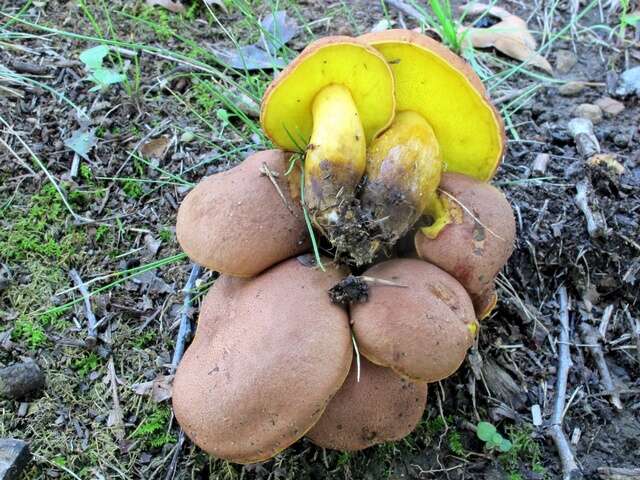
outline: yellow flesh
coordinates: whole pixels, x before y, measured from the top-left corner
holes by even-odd
[[[264,130],[274,143],[284,150],[294,151],[305,147],[311,136],[313,128],[312,105],[316,94],[325,87],[333,84],[342,85],[350,92],[360,117],[367,143],[391,122],[395,109],[395,102],[393,92],[393,75],[383,57],[375,51],[357,43],[337,43],[324,45],[299,62],[295,69],[279,82],[263,101],[261,120]]]
[[[429,214],[435,220],[432,226],[426,227],[431,234],[436,233],[449,222],[445,209],[441,204],[436,191],[441,179],[442,163],[439,143],[429,123],[418,113],[411,111],[405,111],[397,114],[390,128],[386,131],[371,144],[367,157],[367,177],[369,182],[382,181],[389,187],[394,187],[415,205],[416,212]],[[412,225],[418,218],[411,220]]]
[[[373,46],[380,51],[389,62],[394,73],[396,84],[396,98],[398,111],[407,110],[415,111],[425,118],[433,128],[440,145],[445,171],[462,173],[483,181],[489,180],[502,153],[501,129],[491,108],[463,74],[447,63],[443,58],[424,48],[404,42],[373,42]]]
[[[366,161],[366,147],[363,127],[356,106],[348,89],[341,85],[330,85],[322,89],[315,97],[312,108],[313,116],[313,130],[308,147],[304,165],[306,202],[309,207],[321,209],[335,207],[343,193],[345,198],[353,195],[353,191],[365,171]]]

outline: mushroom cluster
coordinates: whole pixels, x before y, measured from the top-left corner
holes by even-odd
[[[444,379],[458,370],[475,338],[479,323],[496,305],[494,279],[510,256],[516,234],[512,209],[502,193],[488,183],[503,157],[505,141],[503,124],[475,73],[463,60],[432,39],[412,31],[392,30],[358,37],[330,37],[311,43],[268,87],[261,106],[261,126],[277,148],[252,154],[236,167],[202,180],[185,198],[178,212],[177,239],[193,262],[221,273],[203,302],[194,339],[177,370],[173,388],[173,411],[186,434],[207,453],[238,463],[265,461],[304,436],[320,447],[353,451],[407,436],[419,422],[425,407],[428,383]],[[334,257],[321,259],[319,250]]]

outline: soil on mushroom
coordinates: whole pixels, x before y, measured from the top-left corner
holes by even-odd
[[[24,478],[83,478],[166,478],[179,437],[169,406],[150,397],[164,392],[182,298],[180,291],[190,271],[186,259],[179,257],[174,232],[176,208],[189,186],[128,155],[149,139],[165,137],[173,142],[165,158],[147,160],[191,183],[237,164],[249,151],[266,148],[237,117],[224,117],[228,103],[212,101],[214,84],[201,72],[147,53],[139,55],[141,92],[133,97],[119,84],[98,96],[91,92],[77,54],[94,44],[14,23],[2,27],[21,34],[7,41],[21,48],[2,48],[2,64],[32,77],[90,112],[99,140],[76,177],[68,177],[74,156],[62,143],[80,126],[72,108],[36,85],[7,84],[20,95],[1,98],[0,113],[62,183],[76,212],[105,222],[85,225],[74,221],[18,139],[3,125],[0,136],[33,172],[21,165],[4,145],[0,149],[0,367],[29,356],[37,360],[47,375],[46,395],[20,402],[0,400],[0,436],[28,439],[37,456]],[[427,408],[418,429],[405,441],[350,455],[318,449],[304,439],[269,463],[242,467],[211,460],[187,441],[176,458],[175,478],[222,479],[312,478],[316,479],[463,478],[521,479],[560,478],[560,465],[555,447],[531,421],[531,407],[538,404],[548,420],[556,375],[558,322],[557,287],[566,284],[571,298],[572,356],[574,366],[568,379],[571,402],[564,419],[565,432],[576,439],[575,453],[588,479],[598,478],[598,467],[638,467],[640,364],[637,335],[640,270],[640,155],[638,147],[640,108],[637,97],[622,98],[625,110],[594,125],[603,152],[615,153],[625,172],[617,175],[602,166],[587,166],[565,128],[576,106],[606,97],[615,74],[638,64],[638,49],[620,47],[603,27],[618,29],[617,16],[608,17],[604,1],[579,20],[581,28],[564,31],[544,53],[555,67],[558,50],[574,51],[579,61],[568,73],[558,73],[557,80],[582,80],[591,82],[572,96],[559,95],[558,84],[519,72],[495,87],[491,94],[509,114],[509,147],[495,180],[515,209],[518,232],[517,246],[498,284],[500,299],[496,312],[483,322],[478,344],[458,373],[430,389]],[[104,34],[114,28],[117,36],[209,61],[197,47],[234,47],[218,25],[200,10],[179,22],[177,15],[133,1],[102,2],[115,20],[109,27],[100,8],[91,9]],[[349,2],[296,2],[290,13],[304,19],[315,34],[362,34],[384,18],[413,29],[418,23],[387,4],[357,0]],[[77,268],[86,282],[118,271],[121,283],[92,298],[95,314],[103,320],[99,348],[91,353],[84,346],[86,320],[82,308],[37,318],[30,313],[75,299],[68,269]],[[575,332],[580,321],[604,327],[606,360],[620,387],[624,410],[619,413],[609,402],[590,354]],[[77,2],[49,1],[31,5],[26,19],[60,29],[95,34]],[[573,21],[569,2],[550,2],[537,8],[519,3],[516,12],[549,39]],[[605,217],[609,230],[600,238],[588,237],[584,216],[575,204],[576,183],[585,178],[590,180],[589,205]],[[518,447],[506,455],[487,454],[468,425],[489,420]],[[239,39],[258,40],[255,25],[236,8],[215,11],[218,19]],[[477,58],[499,72],[509,59],[482,51]],[[537,154],[550,154],[549,166],[542,176],[530,169]],[[0,9],[15,16],[24,2],[6,1]],[[311,40],[302,33],[288,45],[298,52]],[[247,82],[268,83],[272,73],[255,73]],[[266,2],[255,9],[256,19],[272,11]],[[115,13],[125,11],[148,22],[135,21]],[[606,325],[600,322],[608,306],[614,307]],[[113,401],[113,390],[118,391],[118,408]],[[113,277],[91,286],[106,285]],[[215,279],[206,275],[204,286]]]

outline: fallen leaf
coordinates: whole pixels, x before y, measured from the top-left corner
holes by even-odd
[[[153,158],[157,159],[162,160],[166,154],[170,145],[170,138],[166,136],[162,136],[157,138],[152,139],[145,143],[140,149],[140,151],[144,157]]]
[[[88,129],[80,128],[72,133],[71,137],[64,141],[64,145],[72,150],[87,161],[88,159],[87,153],[97,144],[97,138],[95,134],[95,129]]]
[[[146,4],[150,6],[160,6],[172,12],[176,13],[180,13],[185,11],[185,6],[178,1],[170,0],[146,0]]]
[[[225,13],[229,13],[228,12],[227,6],[224,0],[204,0],[205,5],[214,5],[220,7]]]
[[[497,17],[501,21],[487,28],[477,28],[469,26],[462,26],[459,32],[461,36],[463,46],[479,48],[493,48],[517,60],[528,63],[553,75],[553,70],[549,62],[535,51],[537,45],[535,40],[529,31],[526,22],[521,18],[508,12],[504,8],[478,3],[474,3],[460,7],[467,15],[473,17],[485,14]]]
[[[300,29],[294,20],[288,17],[285,11],[279,11],[268,15],[261,21],[262,31],[260,41],[253,44],[235,49],[217,49],[213,51],[230,67],[251,71],[249,70],[283,68],[288,63],[283,59],[277,56],[277,51],[281,48],[298,33]]]
[[[617,159],[615,154],[609,153],[603,153],[594,155],[587,160],[587,163],[592,166],[601,166],[605,167],[613,173],[621,175],[625,172],[625,168]]]
[[[174,375],[159,375],[152,381],[133,384],[131,387],[136,394],[143,396],[150,396],[157,403],[161,402],[170,398],[172,394],[172,383]]]
[[[172,382],[175,375],[162,376],[164,375],[160,375],[153,380],[152,393],[152,398],[157,404],[163,401],[171,398],[172,394]]]

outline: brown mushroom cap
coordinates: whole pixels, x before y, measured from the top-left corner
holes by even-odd
[[[328,271],[323,272],[297,257],[278,264],[253,279],[241,279],[222,275],[210,290],[202,306],[195,338],[179,366],[173,385],[173,406],[177,420],[187,435],[200,447],[211,455],[239,463],[254,463],[270,458],[300,438],[317,422],[328,403],[343,383],[348,373],[352,357],[351,335],[346,311],[330,302],[327,290],[344,276],[342,272],[325,264]]]
[[[415,236],[415,245],[418,255],[424,260],[441,268],[453,276],[463,285],[474,301],[477,314],[481,316],[492,308],[492,296],[494,278],[506,263],[513,250],[516,232],[514,215],[511,207],[502,192],[490,185],[460,174],[448,173],[442,176],[440,189],[449,195],[441,194],[441,200],[450,212],[452,222],[443,228],[435,239],[430,239],[418,231]]]
[[[354,357],[350,372],[342,387],[331,401],[319,421],[306,435],[313,443],[321,447],[339,450],[351,451],[364,449],[382,442],[400,440],[411,432],[421,419],[425,406],[427,394],[427,384],[413,382],[401,377],[390,369],[378,366],[361,357],[360,382],[357,381],[356,359]]]
[[[267,150],[250,155],[239,165],[227,171],[205,178],[184,199],[178,212],[176,234],[181,247],[192,260],[205,267],[225,274],[242,277],[251,277],[280,261],[306,251],[309,247],[309,238],[299,200],[296,195],[297,189],[289,188],[289,179],[284,174],[288,167],[289,155],[279,150]],[[263,173],[265,164],[273,174],[270,178]],[[279,185],[276,189],[271,179]]]
[[[380,285],[371,287],[368,302],[351,305],[351,316],[352,328],[361,354],[376,364],[389,367],[401,375],[414,380],[433,382],[446,378],[458,369],[472,343],[476,325],[475,315],[472,303],[464,288],[453,277],[437,267],[417,259],[394,259],[376,265],[365,272],[365,276],[394,282],[407,288]]]

